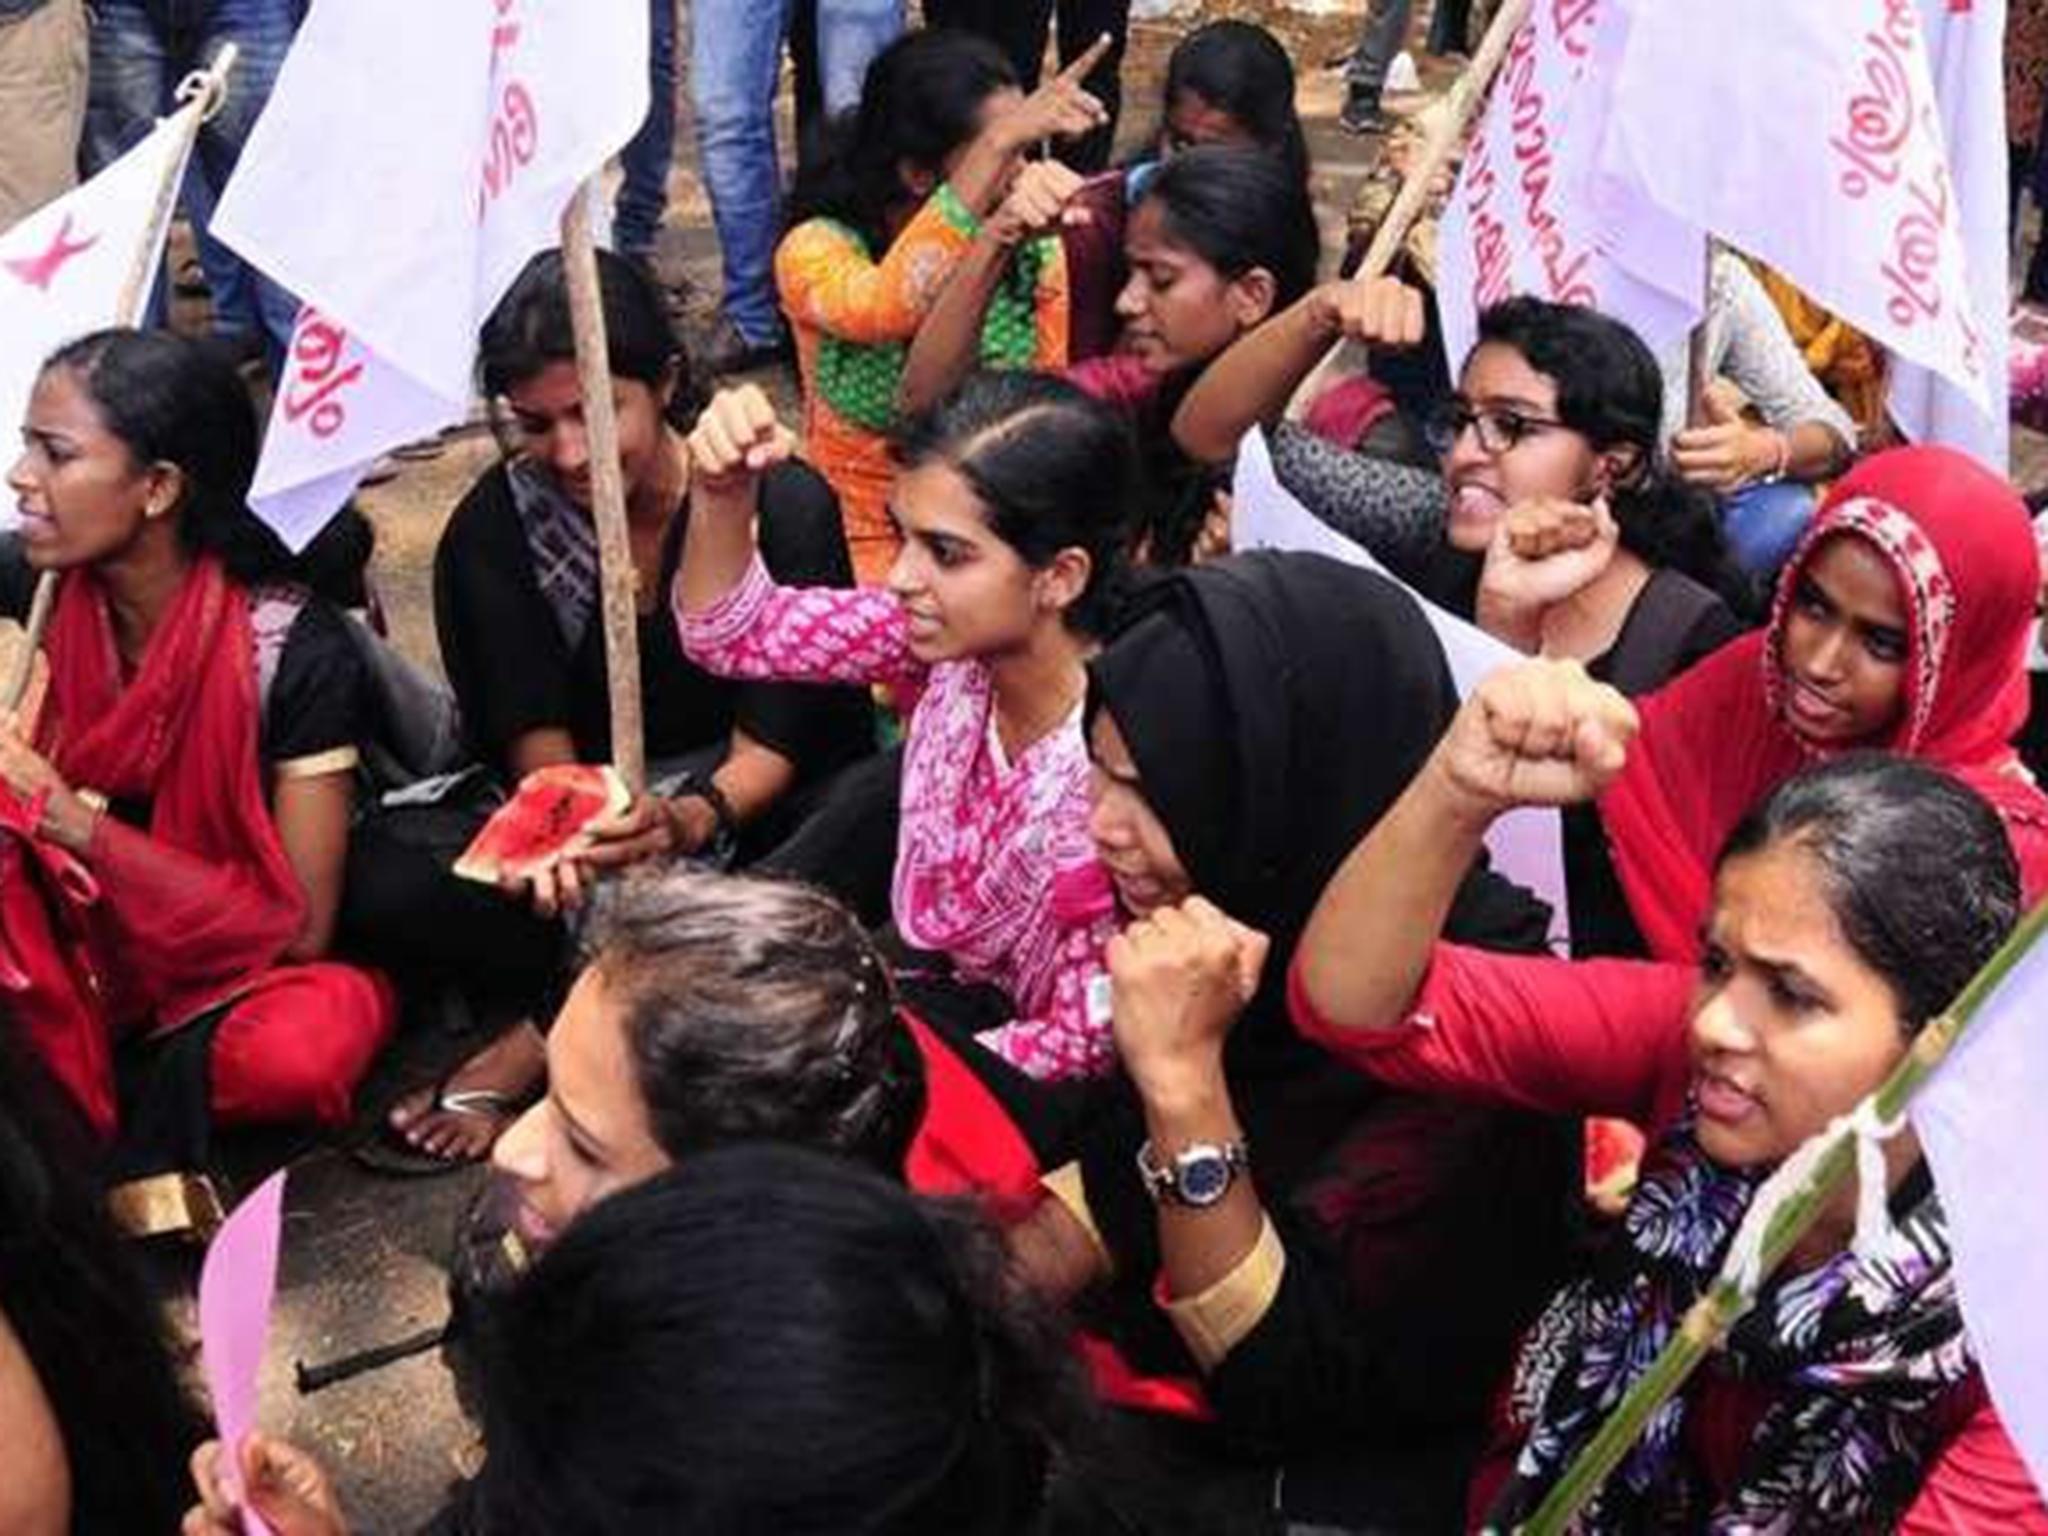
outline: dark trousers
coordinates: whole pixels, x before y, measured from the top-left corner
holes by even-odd
[[[1108,166],[1121,99],[1120,72],[1128,34],[1130,0],[926,0],[925,13],[928,24],[974,31],[995,43],[1008,56],[1026,91],[1039,84],[1048,25],[1057,22],[1059,64],[1063,69],[1105,32],[1113,38],[1111,50],[1085,80],[1086,88],[1103,102],[1109,119],[1102,128],[1060,149],[1060,159],[1085,174]]]

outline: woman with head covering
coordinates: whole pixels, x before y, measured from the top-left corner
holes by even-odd
[[[1232,1437],[1291,1464],[1340,1447],[1351,1459],[1359,1434],[1417,1433],[1472,1422],[1541,1283],[1568,1179],[1568,1148],[1540,1121],[1381,1094],[1292,1035],[1280,986],[1283,964],[1198,1072],[1165,1080],[1145,1070],[1151,1055],[1121,1051],[1136,1093],[1088,1129],[1081,1163],[1048,1179],[1059,1201],[1038,1220],[1091,1219],[1132,1313],[1118,1341],[1142,1357],[1141,1324],[1163,1265],[1165,1306]],[[1098,776],[1091,830],[1123,915],[1141,921],[1197,892],[1265,933],[1284,963],[1326,878],[1424,760],[1455,705],[1447,667],[1418,607],[1388,580],[1315,556],[1258,553],[1186,571],[1155,586],[1091,668],[1090,739]],[[1202,1221],[1200,1174],[1255,1182],[1273,1217],[1252,1223],[1222,1269],[1254,1250],[1255,1277],[1207,1297],[1203,1264],[1189,1265],[1178,1227]],[[1543,922],[1517,894],[1476,880],[1459,925],[1468,938],[1542,940]],[[1128,1040],[1121,989],[1116,1004],[1120,1048]]]
[[[1998,810],[2013,841],[2030,902],[2048,889],[2048,804],[2010,746],[2028,711],[2027,651],[2040,584],[2040,563],[2022,502],[2005,482],[1962,454],[1941,447],[1917,447],[1876,455],[1839,483],[1783,572],[1770,627],[1731,646],[1642,703],[1642,735],[1625,768],[1598,804],[1629,906],[1653,955],[1685,960],[1695,955],[1716,853],[1736,821],[1764,794],[1806,765],[1853,748],[1880,748],[1943,766],[1980,792]]]

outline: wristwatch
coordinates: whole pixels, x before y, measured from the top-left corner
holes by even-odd
[[[1163,1162],[1148,1139],[1136,1153],[1136,1164],[1141,1180],[1156,1203],[1190,1209],[1205,1209],[1220,1202],[1236,1179],[1249,1171],[1248,1145],[1241,1137],[1221,1144],[1195,1141]]]

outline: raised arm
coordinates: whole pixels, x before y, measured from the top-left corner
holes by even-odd
[[[678,612],[687,617],[707,610],[736,590],[756,556],[755,521],[759,505],[761,478],[768,468],[794,454],[795,438],[776,418],[773,407],[757,385],[719,392],[699,418],[690,436],[689,522],[675,588]]]
[[[863,346],[909,341],[918,333],[937,295],[959,262],[970,254],[983,223],[1006,198],[1024,153],[1046,140],[1082,137],[1107,119],[1102,104],[1080,87],[1080,71],[1101,56],[1107,38],[1009,112],[999,113],[972,142],[913,219],[879,256],[864,256],[853,236],[828,220],[813,220],[791,232],[776,253],[777,285],[786,309],[835,337]]]
[[[1559,806],[1591,799],[1620,769],[1637,726],[1634,709],[1616,690],[1592,681],[1576,662],[1537,660],[1496,671],[1473,692],[1410,787],[1345,861],[1324,891],[1297,950],[1297,979],[1311,1008],[1335,1029],[1363,1032],[1396,1028],[1421,984],[1452,901],[1496,816],[1521,805]]]
[[[987,309],[1020,244],[1056,231],[1083,182],[1079,175],[1057,161],[1046,160],[1024,165],[999,208],[984,222],[916,333],[906,360],[897,398],[898,410],[907,415],[924,410],[955,387],[977,364]]]
[[[1341,281],[1322,285],[1273,318],[1242,336],[1206,367],[1177,410],[1171,428],[1176,444],[1192,458],[1207,463],[1228,461],[1248,428],[1277,419],[1297,387],[1336,341],[1350,336],[1369,345],[1412,346],[1424,339],[1425,322],[1421,294],[1394,279],[1382,278],[1365,282]]]
[[[753,680],[858,684],[916,683],[923,671],[909,653],[906,623],[896,598],[881,589],[777,586],[758,556],[756,528],[762,476],[794,453],[795,441],[758,387],[749,385],[719,393],[700,418],[689,439],[691,460],[690,517],[672,597],[684,652],[697,664],[721,676]]]

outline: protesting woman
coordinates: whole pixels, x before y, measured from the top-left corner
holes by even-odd
[[[763,395],[750,388],[719,395],[692,434],[694,531],[674,591],[684,650],[710,671],[739,678],[894,685],[915,699],[908,723],[892,906],[897,932],[908,946],[945,956],[959,981],[999,987],[1015,1014],[975,1032],[1000,1057],[1036,1078],[1098,1075],[1112,1064],[1107,1025],[1089,1008],[1089,983],[1114,923],[1101,911],[1084,915],[1066,892],[1094,863],[1086,828],[1089,768],[1081,728],[1086,661],[1114,607],[1134,469],[1130,440],[1116,416],[1065,382],[1027,373],[980,374],[906,431],[891,508],[905,541],[889,572],[888,590],[795,589],[777,583],[756,554],[755,509],[763,474],[795,451]]]
[[[1506,1530],[1525,1518],[1711,1285],[1760,1182],[1786,1157],[1873,1091],[2011,931],[2019,912],[2019,872],[1999,818],[1978,794],[1928,765],[1874,754],[1849,755],[1789,778],[1740,821],[1721,848],[1703,921],[1700,966],[1488,957],[1432,938],[1493,817],[1520,804],[1562,804],[1595,795],[1633,751],[1634,710],[1571,663],[1534,662],[1482,683],[1407,794],[1349,858],[1310,920],[1289,986],[1302,1030],[1390,1085],[1564,1113],[1624,1116],[1653,1127],[1652,1145],[1615,1239],[1532,1329],[1507,1404],[1504,1456],[1481,1474],[1472,1509]],[[1846,1189],[1710,1360],[1651,1425],[1580,1519],[1585,1529],[2048,1530],[2048,1517],[1986,1394],[1963,1313],[1941,1199],[1908,1131],[1885,1145],[1888,1221],[1856,1242],[1856,1192]],[[1235,961],[1227,938],[1209,954],[1162,932],[1188,972],[1222,975]]]
[[[5,607],[23,614],[36,572],[59,577],[47,639],[49,687],[38,713],[0,725],[1,961],[17,1022],[102,1135],[116,1130],[115,1053],[136,1048],[149,1117],[140,1156],[184,1162],[202,1154],[210,1123],[346,1123],[354,1089],[394,1024],[390,990],[373,974],[326,960],[340,899],[362,714],[362,666],[338,615],[286,581],[288,556],[244,503],[258,453],[255,414],[234,367],[203,345],[165,333],[102,331],[60,348],[36,379],[10,484],[18,499],[22,530],[4,565]]]
[[[1137,533],[1152,564],[1184,564],[1209,510],[1213,487],[1205,474],[1177,451],[1168,428],[1175,405],[1213,357],[1309,289],[1315,274],[1319,238],[1306,192],[1277,159],[1257,149],[1211,147],[1188,150],[1155,170],[1124,227],[1125,278],[1114,304],[1121,328],[1114,351],[1072,364],[1065,377],[1129,418],[1148,464],[1147,512]],[[975,364],[974,344],[992,293],[988,269],[969,258],[941,293],[906,360],[899,400],[907,412],[921,409],[952,388]],[[1029,166],[999,216],[1041,221],[1048,229],[1071,217],[1079,184],[1062,167]]]
[[[1285,1018],[1284,965],[1324,882],[1422,764],[1455,706],[1446,663],[1418,607],[1388,580],[1318,556],[1254,553],[1180,572],[1148,589],[1090,669],[1090,740],[1097,771],[1092,830],[1121,916],[1138,923],[1198,892],[1262,930],[1276,958],[1230,1034],[1193,1043],[1155,1038],[1114,962],[1117,1047],[1133,1091],[1097,1112],[1078,1164],[1047,1179],[1054,1194],[1019,1239],[1026,1252],[1075,1248],[1057,1228],[1085,1222],[1098,1261],[1087,1276],[1044,1277],[1065,1289],[1114,1277],[1120,1340],[1142,1359],[1162,1304],[1186,1350],[1147,1361],[1163,1372],[1198,1369],[1219,1425],[1238,1455],[1327,1489],[1323,1506],[1287,1511],[1363,1527],[1458,1497],[1460,1478],[1387,1475],[1393,1463],[1426,1464],[1475,1428],[1514,1338],[1554,1281],[1571,1170],[1571,1128],[1529,1116],[1387,1093],[1298,1039]],[[1252,1284],[1219,1291],[1187,1241],[1208,1219],[1169,1179],[1139,1176],[1140,1162],[1163,1171],[1194,1140],[1241,1153],[1233,1178],[1255,1185],[1273,1219],[1259,1240],[1264,1266]],[[1500,881],[1476,877],[1453,926],[1469,942],[1540,948],[1546,913]],[[1241,1303],[1264,1285],[1272,1304],[1252,1314]]]
[[[2048,802],[2021,765],[2012,743],[2029,709],[2027,660],[2041,580],[2039,558],[2024,506],[2008,484],[1961,453],[1927,445],[1873,456],[1838,483],[1782,573],[1771,622],[1642,702],[1642,735],[1626,766],[1599,800],[1599,816],[1630,911],[1652,955],[1680,961],[1694,959],[1718,850],[1746,809],[1805,765],[1856,748],[1880,749],[1925,760],[1962,778],[1997,809],[2017,854],[2028,901],[2048,892]]]
[[[885,506],[896,469],[888,447],[905,355],[949,275],[976,249],[989,259],[996,288],[977,340],[979,360],[992,366],[1057,368],[1068,360],[1065,268],[1057,242],[1032,238],[1022,222],[994,219],[1026,152],[1050,137],[1080,137],[1105,120],[1102,105],[1078,86],[1107,46],[1106,39],[1027,98],[999,50],[971,34],[941,30],[910,33],[883,51],[868,68],[859,109],[836,127],[833,143],[794,189],[793,227],[776,254],[777,285],[796,342],[805,403],[804,451],[838,495],[855,569],[863,584],[881,582],[900,543]]]

